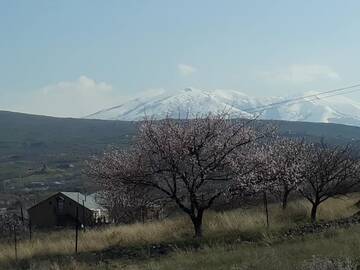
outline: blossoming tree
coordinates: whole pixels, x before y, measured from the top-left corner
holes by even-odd
[[[184,212],[189,216],[193,224],[196,237],[202,237],[202,224],[204,211],[210,208],[217,199],[228,194],[230,190],[240,178],[247,182],[246,177],[238,177],[249,174],[254,168],[247,163],[249,149],[253,143],[265,137],[268,132],[260,132],[261,128],[255,128],[252,120],[240,120],[230,119],[227,114],[210,114],[205,117],[197,117],[193,119],[177,120],[167,118],[163,120],[144,120],[139,129],[139,133],[130,149],[126,150],[114,150],[107,152],[100,158],[93,160],[90,164],[93,176],[104,186],[108,186],[109,190],[119,185],[148,187],[152,189],[154,194],[158,193],[172,201]]]
[[[354,190],[355,187],[359,185],[360,167],[359,157],[354,153],[354,149],[351,145],[343,146],[331,146],[322,142],[322,144],[314,145],[309,149],[308,164],[305,171],[306,173],[304,183],[300,186],[299,191],[312,205],[311,212],[311,220],[315,223],[317,216],[317,210],[319,205],[330,198],[338,197],[346,194]]]

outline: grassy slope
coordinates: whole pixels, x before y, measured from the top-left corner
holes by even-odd
[[[307,204],[301,201],[292,203],[287,212],[283,213],[277,205],[271,206],[271,227],[268,231],[265,226],[263,213],[260,207],[246,210],[237,210],[221,213],[207,213],[205,221],[205,238],[200,243],[193,241],[191,227],[187,218],[182,217],[149,223],[118,226],[99,231],[92,230],[81,234],[80,239],[80,253],[77,258],[72,257],[74,248],[73,232],[69,231],[46,234],[36,233],[33,241],[22,241],[19,246],[19,257],[22,261],[17,265],[27,269],[32,265],[33,269],[88,269],[115,269],[119,268],[130,269],[290,269],[289,265],[299,265],[311,259],[313,255],[326,257],[355,258],[360,254],[360,243],[359,228],[355,226],[349,231],[339,231],[327,233],[313,237],[297,238],[290,240],[281,240],[281,232],[306,220],[306,215],[309,209]],[[359,210],[354,206],[360,196],[355,194],[345,200],[331,200],[322,205],[319,213],[320,219],[328,220],[351,215]],[[9,244],[0,244],[0,268],[8,269],[15,268],[14,262],[13,247]],[[165,256],[154,258],[148,256],[147,250],[156,244],[178,246],[176,250]],[[192,248],[198,244],[201,248],[196,251]]]
[[[227,245],[216,247],[210,247],[198,252],[188,251],[181,251],[176,253],[161,261],[152,261],[137,265],[127,269],[186,269],[191,270],[210,269],[263,269],[261,270],[301,269],[315,258],[319,260],[338,259],[342,261],[350,260],[354,263],[357,262],[360,255],[359,247],[360,235],[359,237],[360,228],[354,228],[347,231],[341,230],[314,236],[310,236],[302,238],[274,244],[249,244]],[[332,268],[314,268],[317,269],[334,269]]]

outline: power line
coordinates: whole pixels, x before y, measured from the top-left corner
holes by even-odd
[[[291,105],[297,104],[314,101],[317,100],[323,100],[330,97],[338,96],[343,95],[360,91],[360,87],[359,89],[357,89],[343,93],[340,93],[329,95],[324,96],[320,97],[316,97],[316,96],[310,99],[304,98],[303,100],[299,100],[294,102],[290,102],[286,103],[286,104]],[[251,113],[262,112],[268,109],[279,107],[285,104],[279,104],[281,105],[274,106],[270,106],[262,109],[257,110],[253,110]],[[345,114],[342,113],[344,116]],[[342,112],[338,112],[340,113]]]
[[[305,99],[310,98],[320,99],[319,96],[332,93],[339,92],[358,87],[360,87],[360,84],[356,84],[351,86],[340,88],[330,90],[317,93],[318,94],[313,94],[305,96],[289,99],[269,104],[256,107],[251,107],[244,109],[243,110],[250,113],[258,110],[263,109],[261,108],[267,109],[267,107],[273,107],[278,105],[282,105],[288,103],[296,101],[301,101]],[[360,89],[355,90],[358,91],[360,90]],[[335,96],[337,95],[333,95],[331,96]]]
[[[356,84],[350,86],[334,89],[317,93],[318,94],[313,94],[305,96],[289,99],[260,106],[243,109],[243,111],[250,113],[262,112],[263,111],[267,109],[278,107],[285,104],[290,103],[291,105],[299,103],[305,102],[331,97],[355,92],[360,91],[360,88],[350,91],[343,93],[341,92],[351,89],[355,88],[360,87],[360,84]],[[326,96],[322,97],[320,96],[325,95],[326,95]],[[331,93],[336,93],[335,95]],[[326,94],[331,94],[331,95],[327,95]]]

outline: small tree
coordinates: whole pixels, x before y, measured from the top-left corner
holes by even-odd
[[[22,222],[22,218],[13,213],[6,213],[0,215],[0,238],[2,238],[13,239],[14,247],[14,253],[16,261],[18,257],[18,242],[19,234],[25,232],[26,228],[23,221]]]
[[[248,167],[240,165],[248,158],[246,153],[250,144],[264,137],[264,134],[257,131],[251,126],[252,121],[235,120],[231,119],[225,114],[212,115],[210,114],[203,118],[198,117],[194,119],[178,120],[167,118],[159,121],[147,120],[142,122],[138,135],[131,149],[125,151],[115,150],[105,153],[102,158],[93,160],[90,164],[94,175],[98,181],[103,182],[110,186],[116,186],[120,183],[126,186],[139,186],[148,187],[155,191],[151,194],[161,193],[163,197],[171,200],[184,212],[189,216],[193,224],[196,237],[202,237],[202,223],[204,211],[210,208],[217,199],[226,194],[234,184],[235,178],[242,174],[246,174],[250,171]],[[243,162],[238,162],[240,158]]]
[[[307,157],[310,145],[302,140],[294,138],[276,137],[271,143],[269,147],[269,167],[273,167],[272,173],[274,178],[274,184],[272,190],[275,195],[279,198],[283,209],[286,209],[288,201],[289,195],[297,189],[300,184],[304,181],[305,171],[309,162]]]
[[[307,144],[297,139],[292,139],[276,136],[275,136],[259,144],[255,144],[249,151],[249,158],[255,169],[249,174],[244,177],[253,179],[247,182],[253,186],[247,188],[252,189],[255,192],[276,194],[275,195],[281,199],[283,209],[286,209],[289,194],[294,191],[304,178],[304,172],[307,163],[306,158],[307,148]]]
[[[300,186],[299,191],[312,205],[311,214],[311,221],[316,223],[317,211],[319,205],[330,198],[339,197],[337,196],[345,195],[353,190],[354,187],[359,184],[359,160],[354,155],[350,145],[342,147],[340,146],[332,147],[322,142],[320,145],[313,145],[310,149],[308,159],[308,165],[305,170],[306,174],[306,179],[303,185]]]
[[[14,230],[23,230],[25,227],[22,222],[21,217],[13,213],[3,213],[5,214],[0,214],[0,237],[5,237],[5,238],[10,236]]]
[[[101,203],[108,211],[110,217],[116,224],[123,223],[129,223],[139,221],[144,221],[144,211],[152,207],[158,200],[155,201],[154,196],[149,188],[141,186],[124,185],[120,182],[116,182],[117,186],[114,185],[110,187],[106,185],[101,186],[102,191],[99,194],[99,198]]]
[[[267,141],[259,144],[255,143],[250,146],[247,152],[247,160],[244,156],[239,156],[233,161],[239,162],[240,168],[247,166],[249,173],[245,175],[244,174],[240,174],[236,177],[237,185],[233,190],[233,194],[242,196],[245,195],[253,197],[258,195],[262,195],[266,216],[267,226],[269,226],[268,197],[268,193],[273,191],[277,185],[278,168],[275,163],[275,159],[273,155],[273,146],[268,139]],[[244,165],[244,160],[246,161]]]

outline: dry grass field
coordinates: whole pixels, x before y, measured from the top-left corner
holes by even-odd
[[[234,210],[221,213],[210,212],[205,216],[204,227],[204,239],[199,242],[193,239],[192,225],[186,217],[180,217],[154,222],[115,226],[99,230],[89,230],[80,233],[79,244],[79,254],[74,256],[74,231],[69,230],[49,233],[35,232],[31,241],[25,240],[20,242],[18,246],[18,262],[15,261],[13,243],[0,243],[0,269],[136,269],[290,269],[288,265],[295,264],[305,268],[307,263],[326,263],[327,258],[339,257],[343,263],[360,255],[360,228],[354,226],[349,230],[342,230],[287,240],[278,240],[281,233],[300,224],[308,221],[309,205],[301,200],[290,203],[288,208],[285,212],[276,204],[270,206],[270,228],[266,228],[264,212],[261,207]],[[319,220],[330,220],[350,216],[360,210],[354,205],[360,198],[360,194],[353,194],[345,198],[330,200],[321,205],[319,212]],[[152,247],[158,245],[172,246],[171,252],[161,255],[152,256],[150,251]],[[354,262],[348,261],[349,265]]]

